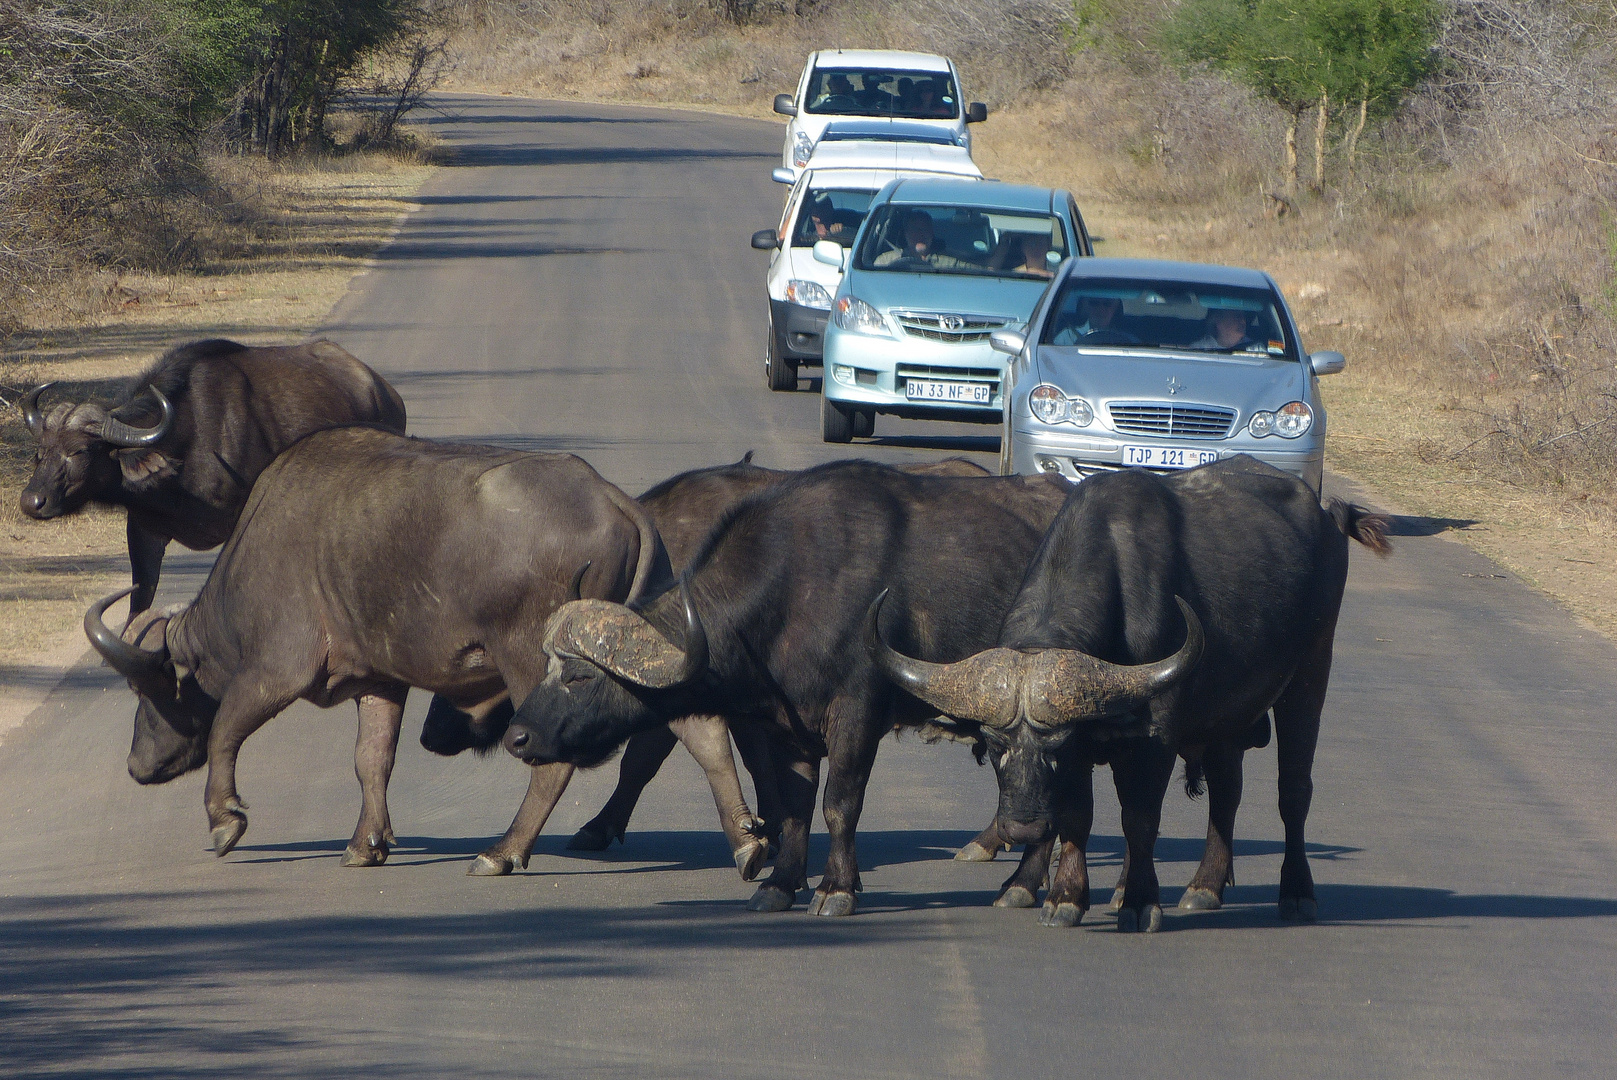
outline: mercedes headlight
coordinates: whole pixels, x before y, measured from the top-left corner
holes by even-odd
[[[1283,438],[1294,439],[1306,434],[1311,427],[1313,418],[1312,410],[1304,401],[1292,401],[1274,412],[1262,411],[1255,413],[1248,425],[1249,431],[1256,439],[1276,434]]]
[[[786,286],[785,297],[788,302],[804,307],[827,310],[832,307],[832,298],[829,292],[817,282],[803,279],[790,279]]]
[[[794,166],[801,168],[806,166],[815,144],[806,132],[798,131],[795,136],[793,146],[793,160]]]
[[[1086,399],[1068,396],[1059,388],[1050,384],[1041,384],[1033,388],[1029,395],[1029,407],[1035,418],[1046,424],[1069,422],[1081,427],[1090,424],[1093,419],[1093,411]]]
[[[880,336],[892,336],[885,320],[879,311],[863,301],[851,296],[845,295],[836,300],[833,317],[837,327],[844,330]]]

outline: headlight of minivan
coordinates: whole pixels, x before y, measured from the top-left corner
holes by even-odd
[[[837,327],[844,330],[880,336],[892,336],[885,320],[879,311],[863,301],[845,294],[837,300],[834,307],[834,320]]]
[[[828,291],[817,282],[803,279],[790,279],[786,285],[785,296],[787,301],[800,306],[819,309],[829,310],[832,305],[832,298]]]
[[[1249,423],[1249,431],[1255,438],[1262,438],[1272,434],[1289,439],[1295,439],[1305,434],[1311,428],[1313,417],[1311,408],[1303,401],[1291,401],[1275,412],[1261,411],[1254,414]]]
[[[814,146],[813,140],[804,132],[800,131],[795,134],[793,154],[793,160],[794,166],[801,168],[806,166]]]
[[[1069,422],[1081,427],[1086,426],[1093,421],[1093,410],[1085,399],[1066,395],[1060,388],[1050,384],[1040,384],[1029,392],[1029,407],[1035,418],[1046,424]]]

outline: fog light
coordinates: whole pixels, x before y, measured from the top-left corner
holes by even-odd
[[[854,368],[850,366],[836,365],[834,368],[834,376],[837,381],[847,384],[851,384],[854,380]]]
[[[1060,473],[1060,465],[1058,459],[1040,455],[1037,459],[1038,466],[1041,472],[1054,473]]]

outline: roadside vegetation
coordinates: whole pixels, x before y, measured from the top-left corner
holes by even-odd
[[[1105,254],[1184,258],[1265,267],[1287,288],[1310,348],[1343,350],[1350,368],[1324,385],[1333,423],[1328,465],[1370,483],[1406,512],[1432,517],[1612,632],[1617,629],[1617,117],[1617,8],[1605,0],[920,0],[589,0],[460,0],[446,4],[459,87],[497,92],[709,107],[766,117],[773,94],[791,89],[809,50],[833,47],[905,48],[948,53],[960,63],[968,97],[988,101],[994,113],[976,132],[976,153],[988,175],[1074,189]]]

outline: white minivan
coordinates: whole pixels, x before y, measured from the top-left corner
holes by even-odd
[[[825,50],[810,54],[795,93],[776,96],[773,110],[791,118],[787,126],[782,165],[794,171],[805,167],[827,124],[837,120],[855,118],[922,123],[948,132],[956,144],[970,152],[970,136],[966,125],[986,120],[987,107],[981,102],[963,103],[958,74],[952,61],[943,56],[911,52],[864,50]]]
[[[765,282],[768,298],[768,335],[765,360],[766,380],[774,391],[796,390],[799,364],[821,364],[823,334],[842,275],[841,269],[812,258],[814,243],[832,239],[845,248],[851,246],[873,195],[893,179],[929,176],[979,180],[982,174],[963,147],[938,139],[895,141],[826,137],[796,177],[778,228],[760,230],[752,236],[752,247],[772,252]],[[858,134],[858,127],[851,122],[833,127],[831,135]]]

